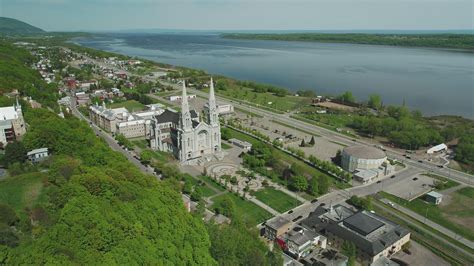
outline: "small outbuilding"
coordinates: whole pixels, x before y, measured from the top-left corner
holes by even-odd
[[[425,195],[425,199],[427,202],[434,203],[436,205],[440,204],[442,200],[443,196],[443,195],[437,192],[433,191],[431,191]]]
[[[443,151],[447,151],[448,148],[446,144],[442,143],[442,144],[437,145],[427,150],[427,154],[431,154],[436,153]]]
[[[40,149],[35,149],[27,153],[28,160],[29,160],[34,164],[42,161],[49,157],[48,148],[38,148]]]

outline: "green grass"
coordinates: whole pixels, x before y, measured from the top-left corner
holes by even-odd
[[[232,146],[226,143],[222,142],[221,145],[222,149],[227,150],[232,148]]]
[[[466,194],[473,193],[468,189],[461,192],[458,191],[452,194],[452,200],[450,204],[441,207],[424,201],[420,197],[410,202],[387,193],[381,192],[384,197],[407,208],[448,229],[474,242],[474,230],[470,227],[462,224],[463,219],[474,217],[474,199],[464,195]]]
[[[44,188],[43,181],[46,177],[46,175],[41,173],[28,173],[20,175],[8,177],[0,181],[0,202],[7,204],[13,207],[16,211],[22,210],[26,207],[32,207],[39,203],[46,201],[46,194],[42,192]]]
[[[218,194],[206,184],[203,186],[199,186],[199,188],[200,188],[202,192],[202,196],[205,197],[210,197],[216,194]]]
[[[465,196],[471,199],[474,199],[474,188],[470,187],[465,187],[457,191],[458,194]]]
[[[235,213],[237,217],[240,217],[254,225],[256,225],[262,222],[267,220],[273,216],[270,213],[253,203],[249,201],[243,199],[231,193],[220,195],[214,198],[213,199],[214,204],[218,204],[224,197],[229,196],[235,204]]]
[[[147,149],[148,147],[148,143],[147,141],[143,139],[138,139],[140,140],[131,140],[132,144],[140,148],[141,149]]]
[[[269,187],[258,191],[254,193],[257,199],[261,201],[280,213],[287,211],[301,204],[301,202],[283,192]]]
[[[431,177],[440,181],[443,182],[442,190],[451,188],[459,185],[461,184],[457,182],[452,180],[445,177],[434,174],[428,173],[424,173],[423,175]]]
[[[277,157],[282,159],[282,160],[290,165],[294,163],[302,169],[307,175],[312,176],[326,175],[331,182],[338,188],[346,188],[351,186],[349,184],[338,181],[324,173],[315,168],[296,158],[282,151],[272,147],[274,153]],[[232,137],[237,139],[246,141],[254,145],[262,141],[252,137],[248,135],[235,130],[231,128],[229,128]],[[283,180],[279,179],[277,180],[272,180],[286,186]]]
[[[112,108],[118,108],[122,107],[126,108],[130,112],[143,110],[145,107],[146,106],[137,101],[133,100],[128,100],[126,101],[114,103],[109,106]]]
[[[203,176],[201,175],[196,178],[203,180],[205,182],[210,186],[211,186],[216,190],[220,191],[221,192],[226,190],[217,183],[209,177],[207,176]]]

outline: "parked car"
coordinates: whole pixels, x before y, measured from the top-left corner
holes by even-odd
[[[314,199],[310,202],[313,203],[314,203],[318,201],[318,199]]]

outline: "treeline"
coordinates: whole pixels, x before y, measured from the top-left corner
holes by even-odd
[[[225,34],[222,36],[226,38],[239,39],[272,40],[289,41],[323,42],[328,43],[351,43],[358,44],[381,45],[399,46],[422,47],[449,48],[474,50],[474,35],[468,34],[375,34],[345,33],[340,34],[332,33],[299,33],[277,34],[247,34],[237,33],[235,34]]]

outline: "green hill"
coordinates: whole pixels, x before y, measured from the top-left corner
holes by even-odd
[[[45,31],[39,28],[33,26],[24,22],[11,18],[4,17],[0,17],[0,34],[27,34],[44,33]]]

